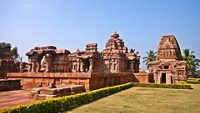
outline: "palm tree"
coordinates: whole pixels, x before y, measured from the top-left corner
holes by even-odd
[[[143,64],[144,62],[147,66],[149,62],[157,60],[156,59],[156,52],[152,51],[154,50],[149,50],[149,52],[147,52],[147,57],[143,57]]]
[[[183,61],[184,59],[187,63],[187,67],[188,75],[190,76],[195,75],[196,68],[197,69],[200,65],[200,59],[197,59],[194,54],[196,52],[192,51],[190,53],[190,49],[184,49],[183,52]]]

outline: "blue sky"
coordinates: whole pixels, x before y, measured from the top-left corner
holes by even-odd
[[[162,36],[166,34],[174,34],[177,39],[182,50],[188,48],[195,51],[196,56],[200,58],[200,51],[199,47],[200,37],[200,0],[0,0],[0,42],[6,42],[11,43],[13,47],[17,46],[20,54],[26,62],[27,59],[25,53],[35,46],[53,45],[59,48],[64,48],[73,52],[78,49],[84,50],[86,44],[95,42],[98,43],[98,50],[102,51],[111,33],[116,30],[118,32],[128,48],[133,48],[140,52],[140,56],[143,57],[146,55],[146,51],[152,49],[156,51],[159,42]],[[141,67],[143,68],[147,67],[142,62],[142,57],[141,59]]]

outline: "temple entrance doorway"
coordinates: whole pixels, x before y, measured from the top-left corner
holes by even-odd
[[[162,73],[161,78],[161,83],[166,83],[166,73]]]
[[[83,64],[83,72],[88,72],[89,70],[90,64],[89,59],[84,59],[82,60]]]
[[[173,77],[171,75],[171,84],[173,84]]]

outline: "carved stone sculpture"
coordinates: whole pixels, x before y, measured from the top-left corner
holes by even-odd
[[[52,60],[52,55],[48,53],[48,54],[45,55],[45,72],[50,72],[51,70],[52,62],[53,58]]]

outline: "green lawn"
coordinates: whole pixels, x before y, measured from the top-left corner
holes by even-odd
[[[129,89],[110,96],[108,97],[103,98],[91,103],[78,107],[67,112],[65,113],[200,113],[200,86],[199,84],[197,85],[192,85],[194,89],[193,90],[183,89],[174,89],[154,88],[150,88],[134,87]]]

